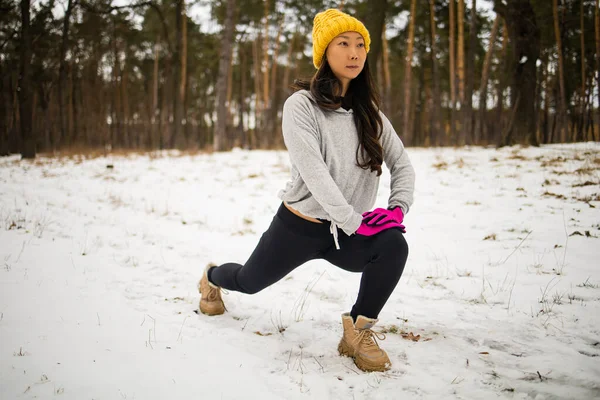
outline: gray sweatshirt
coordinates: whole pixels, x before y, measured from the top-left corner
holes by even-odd
[[[362,213],[371,210],[375,203],[379,181],[378,173],[360,168],[356,161],[356,153],[359,141],[352,110],[339,109],[332,111],[324,110],[319,107],[309,91],[301,90],[289,96],[284,105],[282,129],[284,139],[291,161],[291,179],[279,194],[279,198],[304,215],[331,221],[333,234],[337,245],[337,233],[336,226],[340,228],[348,235],[355,233],[362,221]],[[384,161],[391,174],[391,192],[388,203],[388,207],[399,206],[406,215],[413,201],[415,175],[414,170],[402,143],[388,119],[380,112],[383,124],[381,139]]]

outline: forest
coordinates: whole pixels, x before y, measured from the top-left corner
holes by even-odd
[[[338,8],[364,21],[373,39],[368,57],[382,100],[382,108],[407,146],[499,146],[600,141],[600,27],[599,0],[299,0],[159,0],[137,1],[89,0],[0,0],[0,156],[19,152],[23,158],[35,158],[37,153],[83,152],[91,149],[137,151],[172,149],[221,152],[236,147],[248,149],[284,149],[281,131],[281,110],[296,78],[309,78],[315,73],[311,53],[311,31],[314,14],[328,8]]]

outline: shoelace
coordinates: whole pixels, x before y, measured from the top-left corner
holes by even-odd
[[[359,343],[363,345],[365,350],[375,347],[379,350],[379,346],[377,340],[377,339],[382,340],[386,340],[386,335],[382,332],[376,332],[370,329],[363,329],[358,331],[359,332],[354,341],[354,345]]]
[[[224,294],[228,294],[228,291],[220,287],[216,288],[209,286],[209,290],[207,294],[207,297],[208,301],[213,301],[218,300],[220,296],[220,291]]]
[[[209,302],[220,301],[221,301],[226,311],[227,309],[222,300],[220,294],[221,291],[225,294],[229,294],[226,290],[219,287],[218,288],[214,288],[209,286],[209,289],[207,295],[207,299]]]

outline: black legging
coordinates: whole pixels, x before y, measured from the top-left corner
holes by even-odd
[[[389,229],[370,237],[358,235],[347,236],[343,231],[339,230],[339,242],[341,249],[336,250],[328,221],[321,224],[306,220],[294,214],[282,204],[274,217],[270,226],[262,236],[257,246],[245,265],[234,263],[226,263],[209,271],[209,278],[212,283],[226,289],[251,294],[258,292],[281,279],[297,267],[310,260],[317,259],[325,259],[334,265],[351,272],[363,272],[357,299],[351,311],[353,318],[362,315],[369,318],[376,318],[396,286],[402,274],[408,255],[408,246],[400,229]]]

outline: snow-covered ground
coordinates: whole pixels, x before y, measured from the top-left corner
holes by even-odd
[[[335,351],[341,334],[340,314],[351,308],[361,276],[340,270],[324,261],[309,262],[278,283],[253,296],[230,292],[224,298],[229,312],[213,318],[196,313],[200,296],[195,287],[207,262],[246,261],[280,203],[276,195],[288,179],[288,160],[286,152],[244,151],[198,155],[170,153],[92,158],[39,158],[32,163],[15,156],[0,159],[0,398],[137,399],[384,399],[441,398],[488,399],[492,398],[583,399],[600,398],[600,143],[523,148],[408,149],[417,174],[415,202],[406,219],[410,255],[403,277],[381,315],[378,328],[388,333],[382,344],[394,364],[386,373],[364,373]],[[387,206],[389,174],[384,171],[377,206]]]

